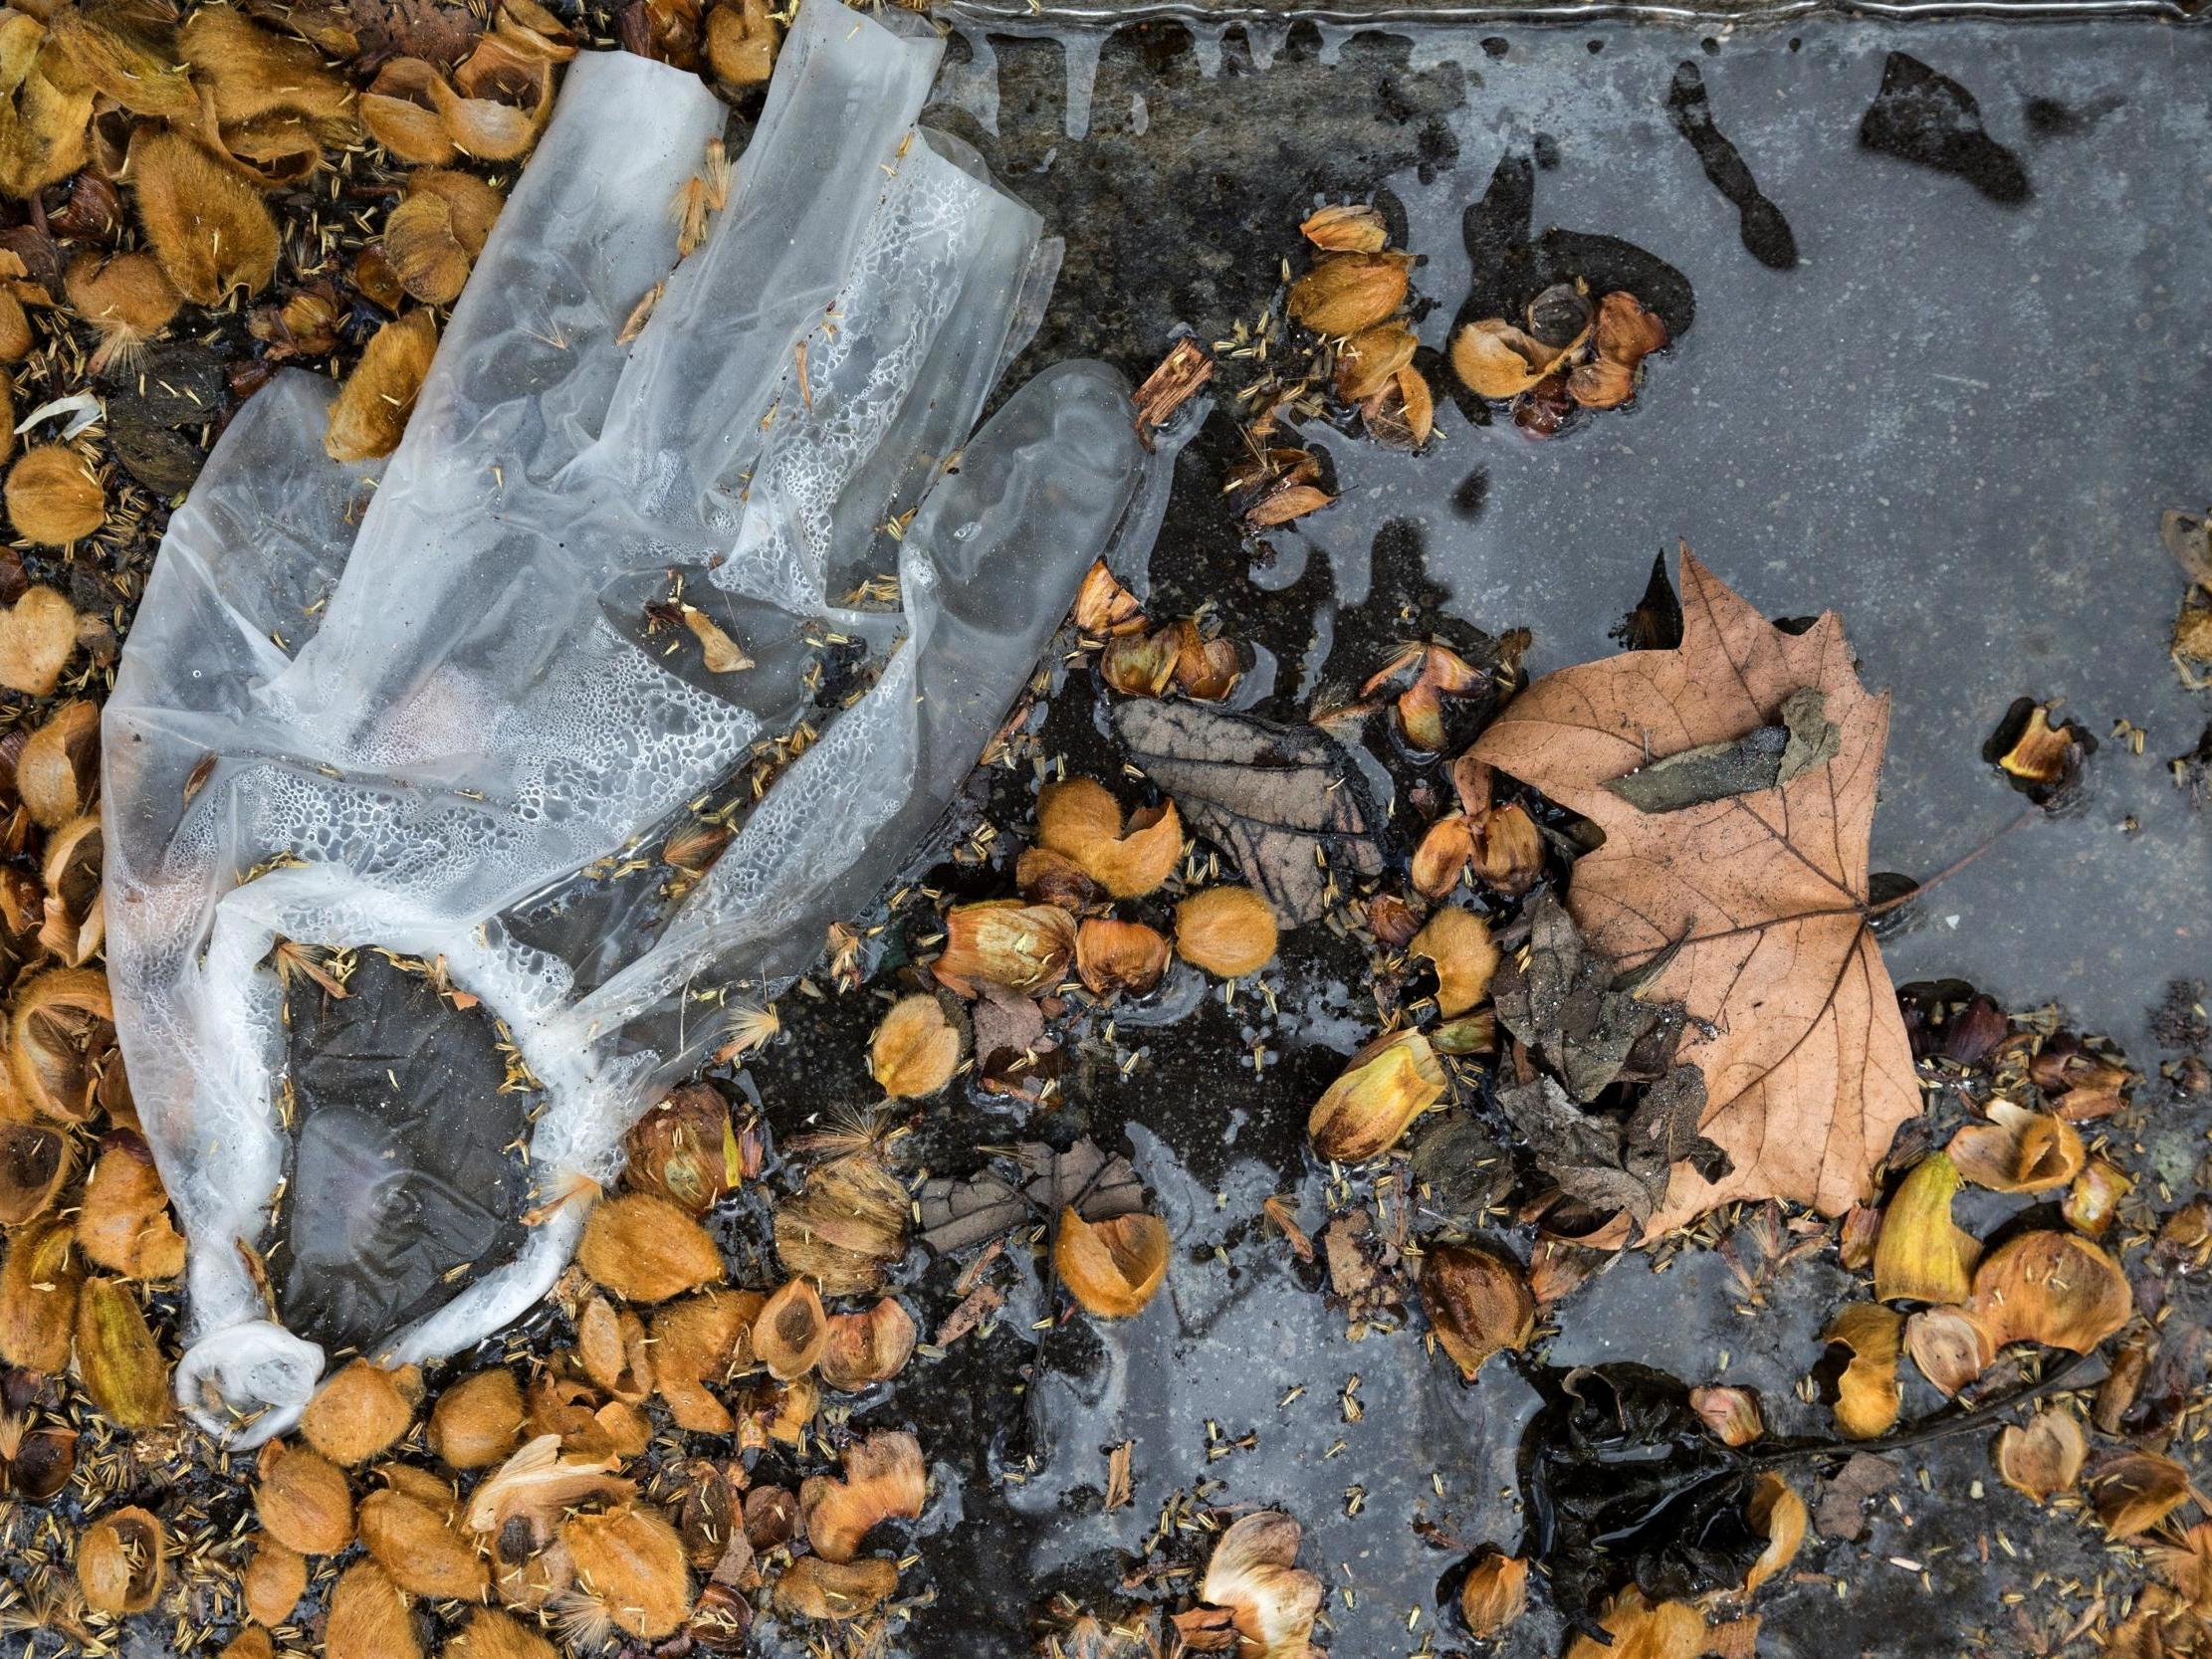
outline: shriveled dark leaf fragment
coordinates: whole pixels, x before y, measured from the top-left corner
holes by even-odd
[[[1024,1221],[1031,1211],[1018,1189],[990,1169],[963,1179],[934,1177],[924,1182],[917,1197],[921,1242],[939,1254],[951,1254],[984,1242]]]
[[[1884,1457],[1863,1452],[1852,1455],[1835,1475],[1821,1483],[1814,1516],[1815,1530],[1823,1537],[1852,1543],[1864,1537],[1868,1529],[1866,1503],[1898,1481],[1898,1469]]]
[[[1648,969],[1619,978],[1589,947],[1568,911],[1547,893],[1530,910],[1531,933],[1525,958],[1509,958],[1496,973],[1491,989],[1498,1021],[1556,1072],[1574,1099],[1587,1102],[1632,1069],[1631,1059],[1668,1061],[1682,1020],[1678,1007],[1644,1002],[1635,987],[1650,976]]]
[[[1456,1109],[1434,1114],[1412,1143],[1411,1166],[1423,1221],[1442,1220],[1470,1230],[1485,1211],[1502,1201],[1513,1177],[1509,1157],[1470,1113]]]
[[[1191,703],[1120,703],[1112,718],[1126,756],[1175,800],[1188,825],[1228,851],[1247,882],[1260,889],[1283,921],[1293,926],[1315,920],[1345,896],[1343,880],[1378,877],[1385,869],[1388,799],[1344,745],[1318,728],[1290,726]]]
[[[1085,1222],[1098,1222],[1133,1213],[1144,1206],[1143,1185],[1127,1159],[1117,1153],[1109,1153],[1087,1138],[1077,1141],[1066,1152],[1056,1152],[1042,1142],[1024,1142],[1016,1148],[1016,1159],[1026,1176],[1022,1191],[1039,1209],[1054,1214],[1072,1206]]]
[[[1841,730],[1825,715],[1825,694],[1817,688],[1802,688],[1783,700],[1780,723],[1760,726],[1732,741],[1701,745],[1667,756],[1610,781],[1606,787],[1646,813],[1666,813],[1779,786],[1833,758],[1840,750]]]

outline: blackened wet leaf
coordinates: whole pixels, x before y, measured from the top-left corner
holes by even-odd
[[[1570,1197],[1603,1212],[1626,1211],[1640,1226],[1664,1199],[1663,1178],[1658,1190],[1625,1166],[1624,1131],[1620,1121],[1579,1108],[1554,1078],[1543,1076],[1523,1085],[1498,1091],[1497,1099],[1518,1138],[1529,1147],[1539,1168]]]
[[[1073,1206],[1084,1221],[1098,1222],[1133,1213],[1143,1207],[1144,1193],[1141,1181],[1125,1156],[1107,1152],[1086,1137],[1061,1153],[1040,1142],[1025,1142],[1016,1148],[1016,1158],[1027,1177],[1021,1191],[1041,1210],[1052,1215]]]
[[[1679,1009],[1645,1002],[1589,949],[1567,910],[1547,893],[1532,907],[1530,939],[1525,958],[1509,958],[1493,979],[1492,994],[1499,1023],[1530,1048],[1560,1077],[1572,1099],[1588,1102],[1623,1075],[1640,1043],[1657,1031],[1669,1037],[1680,1032]],[[1663,1058],[1671,1058],[1671,1045],[1662,1039]]]
[[[1645,1090],[1630,1121],[1626,1135],[1626,1164],[1634,1171],[1656,1171],[1659,1190],[1663,1192],[1666,1172],[1675,1162],[1688,1161],[1707,1181],[1716,1181],[1732,1169],[1732,1161],[1724,1149],[1697,1133],[1707,1097],[1702,1074],[1695,1066],[1675,1066],[1665,1077]]]
[[[1471,1230],[1484,1211],[1501,1201],[1511,1182],[1511,1164],[1502,1149],[1470,1114],[1456,1109],[1432,1115],[1414,1142],[1410,1161],[1425,1226],[1431,1218],[1447,1222]]]
[[[950,1254],[984,1242],[1026,1220],[1031,1212],[1020,1191],[994,1171],[987,1170],[966,1179],[936,1177],[924,1182],[917,1198],[921,1241],[938,1254]]]
[[[1128,701],[1116,708],[1113,723],[1128,758],[1174,798],[1187,823],[1227,850],[1246,880],[1261,890],[1284,921],[1293,925],[1317,920],[1343,893],[1344,877],[1377,877],[1384,871],[1387,803],[1348,749],[1320,728],[1291,726],[1187,703]]]
[[[1647,588],[1637,604],[1609,636],[1629,651],[1673,650],[1680,646],[1683,636],[1683,615],[1680,600],[1666,568],[1665,553],[1656,554]]]

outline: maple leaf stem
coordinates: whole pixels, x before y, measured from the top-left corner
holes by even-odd
[[[2004,837],[2041,815],[2041,808],[2029,807],[1996,830],[1982,843],[1931,876],[1915,884],[1902,893],[1866,909],[1865,914],[1870,920],[1894,910],[1915,899],[1962,871],[1988,852]]]

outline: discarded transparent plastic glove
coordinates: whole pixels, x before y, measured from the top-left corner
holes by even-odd
[[[1123,379],[1099,363],[1065,362],[1036,375],[970,440],[986,396],[1037,322],[1059,251],[963,143],[915,127],[942,48],[824,0],[808,0],[782,50],[762,118],[707,241],[678,264],[676,203],[726,116],[695,77],[619,52],[577,58],[552,121],[456,308],[403,441],[379,479],[324,455],[328,383],[283,373],[240,411],[166,534],[105,720],[110,977],[133,1096],[189,1241],[190,1344],[176,1379],[181,1403],[247,1445],[289,1427],[338,1348],[406,1363],[451,1352],[507,1325],[544,1295],[572,1251],[586,1205],[558,1199],[615,1169],[622,1131],[728,1036],[727,993],[767,997],[814,962],[831,921],[863,915],[924,842],[1001,722],[1095,557],[1128,571],[1150,552],[1180,432],[1141,439]],[[290,1030],[283,970],[321,952],[377,949],[443,970],[372,1012],[324,996],[335,1032]],[[764,748],[805,722],[821,728],[690,890],[672,898],[662,848]],[[453,1031],[449,985],[480,1004],[543,1093],[527,1108]],[[895,561],[902,612],[842,609],[830,596]],[[304,1106],[295,1087],[304,1048],[330,1086]],[[668,286],[633,343],[618,338],[645,294]]]

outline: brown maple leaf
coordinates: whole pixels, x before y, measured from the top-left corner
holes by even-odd
[[[1729,1155],[1734,1169],[1715,1183],[1676,1163],[1664,1205],[1646,1231],[1652,1237],[1729,1200],[1772,1196],[1809,1202],[1831,1215],[1866,1197],[1895,1130],[1921,1106],[1905,1030],[1870,926],[1869,841],[1889,707],[1860,684],[1839,620],[1830,612],[1802,634],[1783,633],[1682,549],[1682,645],[1671,651],[1635,651],[1550,674],[1513,700],[1470,752],[1599,824],[1607,841],[1573,866],[1568,907],[1594,946],[1626,971],[1671,951],[1643,994],[1684,1004],[1690,1024],[1678,1059],[1702,1070],[1708,1091],[1701,1132]]]

